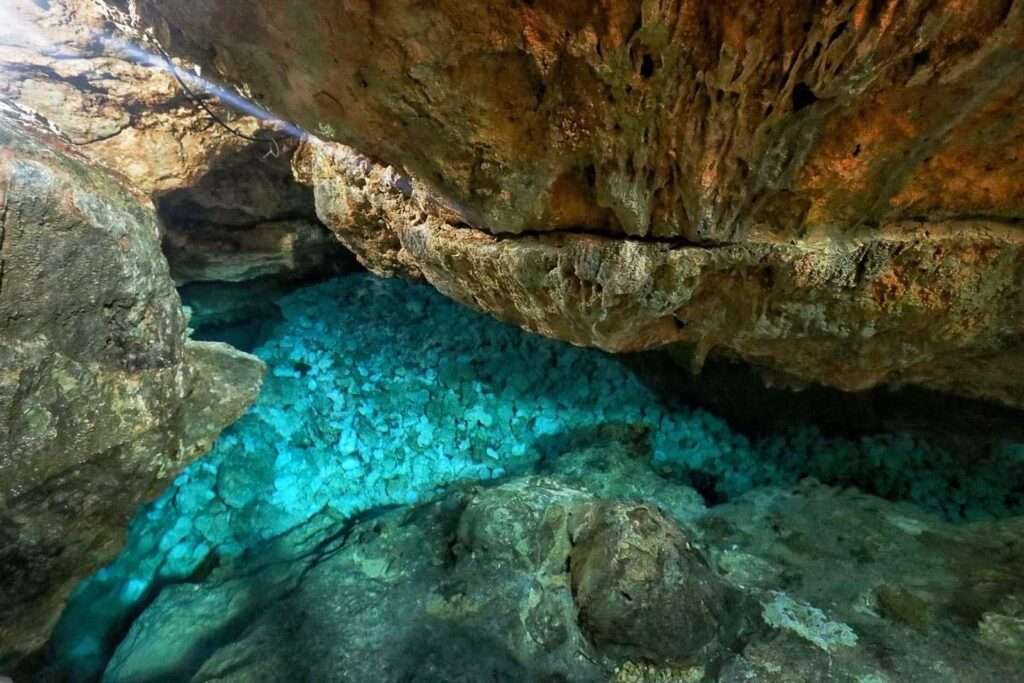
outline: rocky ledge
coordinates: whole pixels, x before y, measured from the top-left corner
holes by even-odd
[[[790,381],[814,381],[852,390],[888,383],[909,383],[1024,406],[1024,291],[1021,220],[1024,216],[1024,109],[1024,3],[1008,0],[961,3],[774,0],[770,2],[523,2],[498,7],[457,1],[349,3],[312,0],[301,11],[267,0],[240,14],[231,0],[141,0],[138,15],[172,53],[187,55],[327,141],[348,144],[385,165],[378,171],[369,160],[321,177],[322,184],[355,183],[349,198],[377,191],[407,195],[418,184],[438,207],[436,221],[418,211],[389,212],[386,198],[371,225],[360,203],[354,217],[331,203],[344,193],[322,190],[318,213],[340,233],[357,233],[365,261],[414,271],[458,299],[545,335],[616,351],[686,343],[697,366],[708,353],[740,357]],[[348,150],[330,154],[352,162]]]

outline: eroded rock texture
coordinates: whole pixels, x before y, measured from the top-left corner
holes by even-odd
[[[184,314],[160,251],[156,216],[118,183],[52,139],[44,146],[30,130],[0,121],[0,475],[0,668],[6,672],[43,644],[71,588],[117,554],[126,525],[141,501],[156,494],[180,468],[209,448],[219,431],[236,419],[255,398],[264,369],[261,361],[223,345],[186,341]]]
[[[741,2],[540,1],[496,6],[458,1],[346,3],[318,0],[295,8],[266,0],[241,13],[227,0],[139,2],[142,14],[171,49],[199,59],[310,130],[403,169],[457,216],[448,228],[426,220],[410,225],[402,209],[385,238],[362,227],[364,260],[421,274],[451,296],[545,334],[621,352],[682,341],[697,346],[697,358],[716,348],[797,377],[851,389],[904,381],[1022,406],[1021,220],[1024,215],[1024,4],[1013,0],[941,1]],[[326,221],[337,214],[334,192],[320,191]],[[370,169],[367,183],[387,182],[388,172]]]
[[[0,98],[5,106],[49,130],[89,160],[112,171],[141,194],[153,199],[160,213],[165,250],[178,283],[196,280],[240,281],[270,275],[292,278],[322,275],[348,266],[350,258],[316,219],[311,189],[295,183],[289,166],[296,141],[255,117],[236,114],[194,85],[188,93],[170,71],[155,67],[163,58],[158,47],[142,35],[126,29],[124,14],[115,2],[108,6],[89,0],[56,0],[45,3],[17,0],[3,9],[4,28],[0,28]]]
[[[287,138],[268,148],[267,144],[250,142],[228,154],[209,159],[207,172],[190,185],[161,195],[156,202],[163,226],[163,247],[171,266],[172,275],[179,284],[196,281],[241,282],[267,277],[290,279],[321,277],[349,270],[354,266],[352,257],[333,234],[317,220],[312,189],[295,181],[291,162],[298,142]]]
[[[726,352],[788,376],[859,391],[883,383],[912,383],[1018,406],[1024,405],[1024,349],[1020,346],[1024,316],[1024,233],[1015,226],[978,219],[921,224],[909,221],[852,229],[843,237],[823,235],[785,241],[749,240],[709,247],[624,239],[575,232],[507,237],[469,228],[425,186],[340,145],[311,144],[299,153],[305,161],[298,176],[315,185],[318,215],[369,269],[380,274],[422,277],[453,298],[544,335],[618,352],[643,350],[671,343],[685,344],[697,368],[711,351]]]
[[[322,680],[583,681],[626,683],[789,683],[907,681],[960,681],[1002,683],[1021,669],[1022,643],[1020,519],[951,526],[913,508],[808,481],[794,490],[760,489],[731,504],[706,511],[693,490],[661,479],[639,454],[605,439],[600,446],[561,453],[547,462],[543,476],[514,477],[495,486],[458,488],[423,506],[392,509],[338,523],[326,512],[194,583],[167,586],[132,625],[107,668],[103,680],[260,681]]]

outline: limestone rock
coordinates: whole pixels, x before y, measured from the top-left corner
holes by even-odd
[[[671,3],[550,1],[494,7],[448,0],[348,4],[313,0],[300,12],[268,0],[241,14],[230,0],[144,0],[137,4],[143,25],[152,26],[175,54],[218,57],[207,65],[232,82],[248,84],[265,105],[328,140],[351,145],[410,180],[381,183],[386,172],[370,166],[351,190],[339,188],[346,171],[324,181],[317,210],[325,222],[362,245],[361,259],[380,272],[420,273],[445,293],[525,327],[572,342],[621,352],[682,342],[695,346],[697,362],[716,349],[788,376],[853,390],[885,383],[912,383],[1022,407],[1021,220],[1024,215],[1023,119],[1020,93],[1024,87],[1024,4],[1009,0],[980,0],[971,4],[848,0],[826,4],[795,0]],[[400,195],[426,188],[458,218],[433,221],[394,206]]]
[[[739,591],[723,582],[710,567],[701,552],[676,524],[649,504],[604,504],[594,510],[574,541],[570,562],[574,598],[578,606],[581,628],[599,649],[613,652],[634,660],[684,664],[714,661],[717,649],[729,648],[736,639],[746,616],[743,598]]]
[[[89,0],[55,0],[45,3],[17,0],[5,12],[5,26],[0,31],[0,61],[6,78],[0,80],[0,91],[8,105],[32,117],[92,161],[123,177],[129,185],[150,197],[193,185],[208,172],[211,161],[237,152],[250,144],[211,122],[208,116],[183,92],[172,74],[129,58],[115,48],[120,42],[136,44],[157,60],[156,50],[137,36],[123,34],[115,23],[117,10]],[[260,123],[249,117],[230,121],[236,129],[249,136],[259,131]]]
[[[193,583],[167,586],[133,624],[106,671],[105,681],[163,680],[202,681],[380,680],[611,681],[622,683],[858,682],[951,680],[979,683],[1013,680],[1020,667],[1019,636],[1022,555],[1020,518],[965,525],[947,524],[912,507],[807,481],[793,490],[761,489],[738,501],[691,514],[680,527],[657,510],[669,492],[651,478],[622,476],[639,466],[627,448],[604,454],[608,469],[587,468],[596,455],[575,450],[558,454],[566,476],[587,473],[570,485],[558,471],[512,478],[494,486],[456,489],[427,504],[376,511],[342,522],[323,514]],[[906,620],[876,598],[887,587],[909,595],[937,617],[932,623]],[[681,662],[680,651],[696,644],[701,655]],[[723,647],[702,647],[710,633]],[[634,607],[617,594],[627,589]],[[638,479],[652,487],[638,492]],[[746,616],[746,624],[727,623]]]
[[[218,432],[239,417],[258,392],[263,370],[261,361],[218,345],[197,344],[186,340],[184,315],[159,248],[156,216],[119,184],[52,138],[47,147],[28,130],[0,121],[0,203],[3,207],[0,228],[0,526],[0,574],[0,668],[5,670],[43,644],[72,586],[117,554],[125,526],[141,501],[156,494],[178,470],[208,447]]]
[[[330,0],[313,0],[302,12],[265,0],[253,12],[239,13],[230,0],[144,0],[138,10],[175,50],[198,55],[216,45],[216,68],[231,80],[248,83],[270,109],[295,120],[314,133],[402,166],[460,205],[467,222],[490,232],[584,228],[623,235],[669,237],[716,243],[767,233],[785,239],[896,220],[983,215],[998,220],[1020,218],[1021,161],[1015,154],[1022,141],[1019,127],[1023,6],[1011,0],[980,0],[967,7],[954,3],[777,0],[754,7],[742,1],[656,4],[619,0],[597,5],[579,0],[488,7],[452,0],[434,0],[411,7],[399,0],[339,7]]]
[[[164,232],[163,248],[172,268],[172,275],[177,283],[202,282],[244,282],[266,277],[298,279],[329,275],[354,268],[351,257],[320,223],[306,219],[276,221],[236,228],[208,224],[172,227]]]
[[[461,225],[422,184],[395,176],[395,172],[339,146],[322,143],[310,147],[319,216],[377,274],[423,277],[448,296],[543,335],[615,352],[630,352],[671,344],[686,346],[697,369],[710,352],[726,352],[790,377],[856,391],[882,384],[911,384],[1024,407],[1020,336],[1024,331],[1024,232],[978,220],[932,224],[905,223],[848,233],[842,240],[816,239],[788,242],[751,240],[713,247],[648,242],[574,233],[511,237],[490,235]]]
[[[88,159],[122,177],[127,184],[154,201],[160,214],[166,250],[175,280],[246,280],[270,274],[293,278],[327,274],[350,267],[344,250],[316,220],[312,190],[295,182],[290,160],[298,142],[252,116],[240,116],[201,92],[186,93],[172,74],[153,65],[164,58],[150,40],[126,27],[120,9],[87,0],[56,0],[43,4],[19,0],[2,15],[9,23],[0,30],[0,97],[25,118],[55,134]],[[204,97],[204,105],[228,126],[219,125],[192,96]]]
[[[402,246],[401,234],[405,227],[428,219],[429,206],[417,200],[424,195],[422,188],[414,194],[413,182],[391,167],[384,166],[346,146],[329,144],[312,139],[301,147],[295,158],[296,178],[313,186],[318,217],[359,260],[362,265],[375,274],[386,277],[404,276],[410,278],[421,277],[413,258]]]
[[[354,519],[340,525],[323,515],[271,542],[238,565],[222,567],[196,585],[168,586],[136,623],[106,670],[104,681],[146,680],[155,676],[179,681],[221,677],[227,680],[288,680],[295,675],[317,681],[331,674],[348,679],[475,681],[486,671],[488,679],[501,681],[544,680],[604,681],[615,660],[589,644],[578,625],[569,568],[574,539],[587,530],[601,501],[554,479],[528,476],[491,488],[467,488],[415,509],[395,509]],[[282,649],[280,626],[296,630]],[[677,589],[666,574],[662,590]],[[600,572],[599,562],[589,562],[588,570]],[[633,540],[651,541],[642,531]],[[254,647],[266,656],[251,658]],[[607,509],[619,509],[606,500]]]
[[[522,479],[472,497],[459,521],[457,556],[470,556],[469,561],[484,561],[498,563],[521,570],[541,572],[545,574],[564,574],[575,536],[591,504],[586,494],[553,481]]]
[[[906,504],[889,503],[853,490],[836,490],[808,480],[792,491],[763,489],[711,510],[699,523],[701,540],[710,551],[710,560],[728,580],[760,595],[762,614],[771,631],[748,643],[739,657],[725,665],[719,681],[818,681],[833,676],[836,680],[881,681],[951,680],[996,682],[1013,677],[1020,666],[1014,638],[1015,605],[1021,604],[1024,546],[1020,541],[1022,517],[965,524],[949,524]]]
[[[316,219],[313,189],[297,182],[292,170],[293,157],[299,145],[293,139],[276,142],[271,155],[265,144],[249,143],[229,154],[207,158],[209,168],[190,185],[158,196],[156,204],[163,226],[163,247],[171,266],[172,276],[180,284],[196,281],[242,282],[265,277],[274,277],[286,280],[326,276],[351,270],[355,265],[350,254],[333,234]]]

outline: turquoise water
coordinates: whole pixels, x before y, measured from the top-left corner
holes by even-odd
[[[53,637],[54,657],[84,680],[99,674],[124,628],[162,585],[199,575],[214,562],[224,563],[326,510],[341,519],[378,506],[411,504],[428,499],[456,481],[495,479],[524,470],[570,446],[573,435],[608,424],[628,424],[648,430],[654,466],[683,480],[696,476],[712,482],[717,498],[729,499],[762,485],[791,485],[806,475],[839,483],[870,479],[871,489],[886,497],[909,500],[951,519],[989,517],[1024,508],[1020,493],[1024,479],[1024,445],[1003,442],[986,461],[967,470],[949,453],[899,432],[854,439],[829,439],[805,425],[755,441],[739,433],[722,420],[702,410],[669,410],[621,361],[596,351],[579,349],[528,334],[461,307],[425,286],[354,274],[295,292],[277,300],[283,317],[271,337],[254,351],[269,365],[264,391],[249,413],[222,436],[211,453],[185,470],[158,500],[142,509],[131,525],[123,554],[77,589]]]

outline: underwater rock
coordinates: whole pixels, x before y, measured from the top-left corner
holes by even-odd
[[[716,576],[701,553],[675,523],[649,504],[619,504],[600,504],[589,515],[574,538],[569,563],[579,622],[590,641],[599,649],[630,659],[680,664],[715,660],[718,651],[733,645],[747,616],[742,594]]]
[[[427,680],[478,681],[483,671],[491,681],[548,680],[603,681],[615,660],[587,642],[578,625],[569,568],[574,536],[603,518],[587,515],[605,505],[588,493],[545,478],[525,477],[494,487],[456,490],[433,503],[415,508],[386,511],[339,524],[322,515],[213,573],[201,582],[166,588],[134,624],[108,667],[103,681],[165,680],[323,680],[332,676],[346,680]],[[661,585],[667,597],[684,588],[667,583]],[[592,557],[587,568],[602,571]]]
[[[538,480],[518,484],[515,490],[455,491],[440,501],[412,509],[395,509],[341,523],[323,515],[212,574],[204,581],[165,588],[132,626],[102,678],[108,683],[144,680],[417,680],[476,681],[484,671],[490,681],[554,680],[601,681],[600,670],[577,652],[590,648],[577,629],[565,566],[569,548],[566,539],[551,534],[543,519],[567,519],[569,508],[586,494]],[[550,513],[522,521],[517,528],[528,536],[517,543],[533,561],[511,564],[504,560],[503,546],[478,544],[453,550],[452,530],[461,527],[497,529],[526,508],[541,512],[551,504]],[[561,567],[545,566],[541,558],[561,556]],[[461,523],[466,514],[476,514],[476,522]]]
[[[730,581],[760,597],[763,621],[772,629],[749,642],[737,658],[725,666],[720,681],[818,681],[827,679],[858,681],[1005,681],[1019,676],[1021,650],[1010,647],[1015,609],[1024,590],[1024,517],[953,525],[909,505],[884,501],[851,489],[839,490],[808,480],[791,490],[761,489],[712,510],[698,522],[699,535],[712,563]],[[1011,627],[997,635],[989,627],[998,623]]]
[[[44,141],[28,129],[0,120],[0,201],[3,207],[0,240],[0,575],[0,670],[8,671],[43,644],[73,586],[117,555],[126,525],[139,503],[157,494],[178,471],[208,448],[221,429],[236,420],[257,395],[264,369],[262,361],[222,345],[187,341],[184,315],[159,248],[156,215],[120,184],[53,138]]]
[[[627,445],[610,442],[601,447],[608,469],[592,469],[593,449],[561,451],[550,459],[567,472],[588,472],[587,480],[569,484],[558,473],[513,477],[497,485],[458,487],[427,504],[386,508],[342,520],[327,511],[186,583],[165,587],[133,623],[106,671],[104,681],[174,680],[277,681],[309,680],[614,681],[620,683],[691,682],[952,681],[995,683],[1014,679],[1022,660],[1013,646],[1021,596],[1021,518],[954,526],[910,506],[808,482],[791,490],[761,489],[736,502],[694,514],[681,527],[658,512],[666,487],[637,491],[636,480],[622,477],[638,464]],[[930,626],[913,626],[885,612],[872,596],[884,585],[906,587],[943,618]],[[689,644],[702,655],[680,662]],[[620,600],[619,589],[628,590],[634,607]],[[587,637],[606,625],[599,642]]]
[[[447,586],[448,574],[419,574],[413,560],[486,577],[465,580],[494,607],[478,607],[472,614],[502,623],[498,640],[470,641],[431,626],[438,636],[410,635],[423,662],[444,658],[444,637],[460,642],[455,659],[443,661],[454,676],[466,660],[463,649],[485,650],[503,662],[506,651],[531,662],[535,656],[563,661],[559,644],[566,634],[567,610],[576,624],[570,556],[604,501],[646,501],[680,526],[659,538],[691,540],[715,572],[750,595],[744,626],[784,639],[795,656],[810,658],[826,653],[817,643],[843,652],[857,623],[833,608],[827,584],[820,593],[803,591],[792,579],[793,549],[778,548],[774,507],[793,500],[777,514],[796,517],[813,486],[786,497],[783,492],[810,473],[896,499],[908,499],[954,520],[1004,518],[1023,510],[1024,452],[1017,443],[999,442],[969,462],[903,434],[875,434],[857,439],[829,438],[806,426],[752,440],[700,409],[667,407],[619,359],[524,333],[459,306],[424,285],[358,273],[302,289],[275,300],[282,317],[256,351],[270,369],[258,403],[220,439],[211,454],[188,467],[156,502],[143,508],[131,523],[125,551],[93,577],[82,583],[71,599],[51,642],[56,667],[98,677],[116,647],[124,672],[178,667],[183,658],[199,667],[213,648],[223,668],[248,658],[255,643],[237,634],[252,625],[274,672],[307,666],[305,649],[294,656],[276,650],[275,639],[289,642],[333,637],[393,642],[382,624],[392,626],[409,604],[421,604],[424,588],[402,582],[411,574]],[[354,529],[372,529],[383,508],[446,499],[454,509],[428,531],[426,508],[394,511],[410,534],[409,548],[388,546],[375,555],[371,572],[394,571],[401,590],[383,617],[379,600],[399,587],[344,589],[364,599],[334,607],[341,612],[367,611],[358,625],[324,626],[332,618],[323,595],[304,597],[322,607],[316,625],[302,625],[306,607],[288,602],[276,616],[264,615],[280,593],[271,585],[246,583],[264,561],[289,577],[305,573],[306,562],[320,552],[287,549],[306,538],[313,547]],[[840,499],[845,515],[833,520],[808,503],[805,535],[813,539],[799,550],[825,555],[807,571],[841,582],[843,573],[860,572],[857,527],[875,528],[882,523],[866,512],[894,509],[879,498],[855,497],[869,509],[863,514]],[[995,592],[976,617],[984,621],[990,642],[1012,643],[1016,616],[1012,594]],[[492,593],[515,575],[514,589],[538,601],[500,618],[511,599]],[[895,544],[883,556],[896,564],[883,567],[898,596],[913,590],[895,578],[903,576]],[[217,291],[204,286],[201,317],[226,315],[217,304]],[[460,585],[442,591],[456,612],[466,599]],[[714,656],[730,641],[732,622],[707,649]],[[138,644],[121,641],[140,611]],[[540,655],[520,643],[548,643],[557,653]],[[835,490],[823,488],[814,505],[827,509]],[[708,507],[695,485],[709,502],[741,500],[744,504]],[[453,488],[485,483],[456,497],[446,495]],[[316,645],[329,666],[333,644]],[[838,529],[833,547],[817,536]],[[276,620],[295,634],[286,638],[274,630]],[[1009,585],[1009,563],[994,576]],[[756,497],[741,498],[758,487],[776,486]],[[536,584],[565,602],[549,603]],[[749,530],[749,540],[718,512]],[[881,596],[884,587],[872,583],[863,590]],[[937,529],[936,518],[912,513]],[[635,539],[640,547],[659,547],[648,539]],[[509,472],[539,475],[508,480]],[[568,630],[592,648],[582,631]]]
[[[384,261],[378,269],[416,270],[450,296],[532,330],[572,342],[621,352],[679,342],[696,345],[696,366],[712,350],[732,354],[785,375],[851,390],[908,383],[1024,407],[1021,219],[1024,215],[1021,90],[1024,85],[1024,4],[1002,0],[949,3],[776,0],[755,6],[742,1],[646,4],[636,0],[511,3],[498,8],[455,1],[354,3],[340,8],[331,0],[314,0],[298,10],[266,0],[241,13],[231,0],[144,0],[136,4],[143,24],[155,28],[171,52],[191,56],[233,83],[244,83],[269,107],[328,141],[344,142],[435,193],[457,216],[450,229],[410,218],[372,237],[366,223],[363,262]],[[332,189],[319,213],[329,225],[340,194]]]

